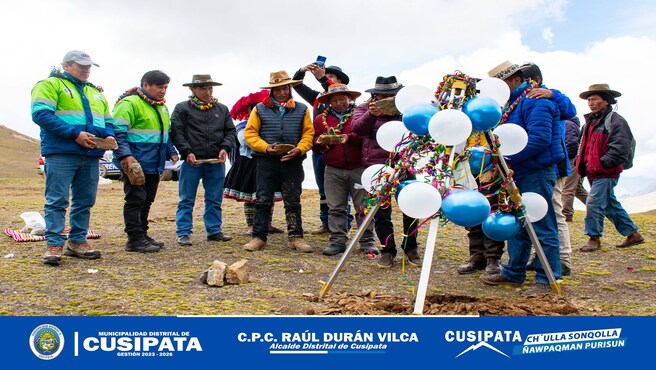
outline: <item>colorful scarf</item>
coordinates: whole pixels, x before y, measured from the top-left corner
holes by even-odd
[[[296,106],[295,105],[293,99],[291,98],[285,102],[279,102],[271,96],[267,96],[262,102],[266,107],[273,109],[277,109],[279,112],[279,117],[282,117],[286,111],[287,108],[292,109]]]
[[[164,105],[165,103],[165,99],[158,101],[153,99],[149,97],[145,91],[138,87],[135,87],[125,91],[122,95],[120,95],[117,101],[117,103],[124,98],[125,98],[132,95],[138,95],[145,101],[154,106],[157,105]]]

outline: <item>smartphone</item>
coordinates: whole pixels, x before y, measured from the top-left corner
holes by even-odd
[[[325,66],[326,58],[325,56],[318,55],[315,64],[318,65],[319,67],[323,67]]]

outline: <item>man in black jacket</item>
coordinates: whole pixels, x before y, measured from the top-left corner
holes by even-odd
[[[225,176],[225,162],[236,141],[236,130],[228,108],[213,97],[213,86],[223,85],[213,81],[210,75],[194,75],[191,82],[182,85],[189,86],[192,93],[189,99],[176,105],[171,118],[172,126],[171,137],[174,144],[185,160],[179,170],[179,201],[176,213],[176,231],[179,245],[192,245],[190,236],[193,229],[193,219],[192,215],[199,183],[201,179],[205,190],[205,201],[204,222],[208,241],[230,241],[232,237],[222,232],[222,211],[221,207]]]

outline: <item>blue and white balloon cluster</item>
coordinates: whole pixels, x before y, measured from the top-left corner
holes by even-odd
[[[509,98],[510,92],[506,83],[493,77],[476,82],[476,89],[479,93],[465,102],[461,109],[440,109],[435,102],[435,94],[428,88],[421,86],[406,86],[397,93],[395,101],[398,110],[403,113],[402,121],[388,121],[377,130],[376,139],[382,148],[390,152],[400,151],[401,146],[409,146],[409,137],[416,141],[429,139],[435,144],[451,147],[465,143],[473,132],[492,131],[498,138],[503,155],[509,156],[520,152],[528,142],[526,133],[520,126],[508,123],[497,127],[502,117],[502,107]],[[520,223],[512,213],[492,212],[487,197],[475,190],[437,189],[435,185],[416,180],[400,181],[396,190],[396,200],[402,212],[414,218],[423,219],[432,217],[441,210],[443,216],[456,225],[468,227],[482,224],[485,234],[495,240],[508,240],[520,230]],[[395,170],[388,165],[373,165],[366,169],[362,175],[361,183],[368,192],[374,194],[388,183]],[[486,172],[493,167],[492,153],[489,148],[474,146],[466,149],[469,156],[469,166],[474,177]],[[529,221],[537,221],[546,214],[546,200],[538,195],[539,199],[529,194],[523,194],[523,201]],[[442,200],[442,191],[447,195]]]

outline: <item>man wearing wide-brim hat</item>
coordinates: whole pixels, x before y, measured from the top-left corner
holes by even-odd
[[[289,77],[285,70],[270,73],[269,83],[261,88],[270,90],[270,94],[253,108],[244,132],[246,143],[254,150],[253,157],[257,163],[256,182],[257,186],[254,223],[251,241],[242,247],[248,251],[262,250],[266,246],[270,214],[274,199],[274,193],[278,188],[282,191],[288,228],[288,238],[292,247],[301,252],[312,252],[313,248],[304,242],[303,234],[300,195],[304,174],[302,163],[311,147],[314,135],[313,125],[308,107],[292,99],[291,87],[302,82]]]
[[[371,93],[371,98],[362,104],[357,106],[353,117],[352,128],[356,134],[363,136],[362,153],[363,166],[368,167],[375,164],[386,164],[390,154],[377,143],[376,136],[378,129],[384,124],[390,121],[400,121],[402,117],[401,113],[385,114],[377,102],[383,99],[394,97],[404,86],[398,82],[395,76],[377,76],[374,87],[364,91]],[[392,210],[389,206],[379,208],[374,217],[375,230],[379,240],[384,246],[381,251],[381,257],[377,262],[377,266],[381,268],[392,268],[397,252],[394,236],[394,225],[392,221]],[[403,240],[401,244],[409,263],[415,266],[421,266],[422,262],[418,252],[417,235],[411,231],[417,227],[417,220],[403,214]],[[403,180],[410,180],[415,179],[415,175],[409,174]]]
[[[205,205],[203,218],[208,241],[230,241],[232,237],[222,232],[222,199],[225,177],[225,164],[228,154],[236,144],[236,130],[228,108],[213,96],[213,87],[223,85],[215,82],[209,74],[193,75],[191,82],[182,84],[190,88],[191,94],[189,99],[176,105],[171,118],[172,125],[171,138],[184,161],[179,170],[179,200],[176,213],[176,232],[179,245],[192,245],[191,235],[193,228],[193,211],[199,183],[202,179],[204,190]]]
[[[582,129],[582,136],[576,164],[576,169],[582,178],[587,176],[590,184],[590,190],[586,203],[585,234],[589,236],[589,241],[579,249],[583,252],[589,252],[601,249],[600,239],[603,233],[604,223],[604,217],[608,217],[620,234],[626,237],[625,241],[615,247],[624,248],[643,243],[645,238],[638,232],[638,227],[631,219],[615,196],[614,189],[623,170],[632,166],[633,155],[635,148],[635,141],[627,121],[619,114],[613,111],[613,106],[621,93],[611,89],[607,83],[592,85],[578,96],[582,99],[587,100],[590,113],[584,115],[585,123]]]
[[[326,110],[315,118],[314,124],[315,136],[315,144],[312,150],[321,154],[325,163],[324,185],[327,205],[329,209],[328,222],[330,233],[330,244],[323,250],[323,255],[334,255],[345,251],[348,238],[348,220],[347,205],[349,197],[353,200],[358,225],[363,225],[362,221],[364,214],[360,211],[366,194],[365,188],[354,186],[360,183],[364,167],[362,163],[362,137],[351,130],[352,116],[355,109],[355,99],[360,96],[360,92],[350,90],[346,84],[333,84],[328,88],[327,92],[318,98],[319,102],[328,106]],[[359,241],[361,249],[369,250],[373,245],[374,239],[372,230],[374,225],[370,224]]]
[[[313,118],[324,112],[329,106],[318,101],[317,98],[328,89],[330,85],[338,83],[348,85],[350,78],[340,67],[333,65],[324,68],[315,62],[302,67],[294,74],[293,79],[298,80],[303,80],[307,71],[312,73],[317,81],[321,84],[323,91],[318,91],[311,88],[304,83],[299,84],[294,86],[294,89],[305,101],[313,106]],[[328,219],[328,208],[325,196],[324,180],[325,164],[320,153],[313,150],[311,156],[316,183],[318,188],[320,197],[319,208],[319,218],[322,224],[317,228],[309,232],[317,235],[329,232]],[[348,229],[350,229],[353,217],[350,213],[350,206],[346,206],[349,219]]]

